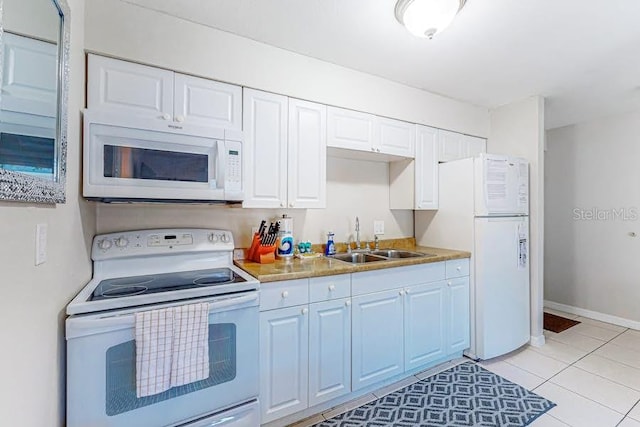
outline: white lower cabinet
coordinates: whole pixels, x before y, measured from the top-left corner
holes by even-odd
[[[413,286],[406,289],[404,301],[404,328],[405,370],[411,370],[443,358],[448,354],[447,345],[447,286],[445,280],[434,283]]]
[[[448,310],[448,321],[446,322],[448,326],[448,353],[453,353],[462,351],[470,347],[470,288],[469,277],[459,277],[461,278],[452,279],[447,282],[449,296],[448,301],[449,305]]]
[[[313,406],[351,392],[351,298],[336,300],[310,304],[309,319],[309,406]]]
[[[353,298],[352,331],[352,387],[354,391],[399,374],[404,371],[403,360],[403,292],[399,289],[360,296]]]
[[[308,309],[306,305],[260,312],[260,373],[261,377],[260,396],[262,424],[308,408],[308,362],[309,348]]]
[[[339,398],[349,399],[350,393],[399,377],[404,373],[415,372],[461,355],[469,345],[469,259],[441,262],[341,275],[267,283],[261,286],[260,330],[261,360],[260,398],[262,423],[267,423]]]

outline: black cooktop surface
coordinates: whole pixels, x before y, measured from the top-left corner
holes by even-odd
[[[165,292],[172,291],[221,285],[244,282],[244,279],[229,268],[217,268],[213,269],[168,273],[107,279],[100,282],[94,291],[90,299],[91,301]]]

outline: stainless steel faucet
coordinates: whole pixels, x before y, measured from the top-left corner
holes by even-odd
[[[359,219],[356,215],[355,229],[356,233],[356,249],[360,250],[361,249],[361,245],[359,233],[360,229],[359,223]]]

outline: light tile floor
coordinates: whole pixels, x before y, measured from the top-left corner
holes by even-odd
[[[554,402],[558,405],[533,423],[531,427],[640,427],[640,332],[622,327],[566,313],[544,309],[549,312],[580,321],[581,323],[561,333],[545,332],[546,344],[539,348],[528,346],[498,358],[481,362],[481,366]],[[458,360],[418,374],[395,384],[383,388],[361,398],[293,425],[297,427],[306,427],[349,410],[446,369],[465,360]]]

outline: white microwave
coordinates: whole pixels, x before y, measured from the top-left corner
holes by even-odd
[[[107,202],[194,202],[198,203],[225,202],[240,202],[243,198],[242,173],[242,133],[236,130],[210,128],[185,124],[173,125],[150,123],[114,114],[84,110],[83,195],[86,199]]]

